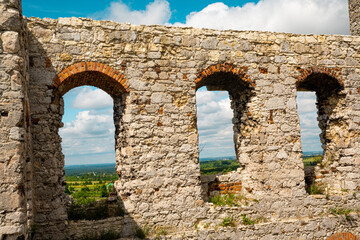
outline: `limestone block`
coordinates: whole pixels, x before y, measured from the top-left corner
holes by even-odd
[[[289,94],[289,88],[285,88],[284,84],[281,84],[278,83],[274,84],[274,93],[277,97],[278,96]]]
[[[172,101],[172,96],[168,94],[160,92],[156,92],[151,95],[151,102],[154,103],[171,103]]]
[[[26,132],[24,128],[16,127],[14,127],[10,129],[10,139],[15,140],[24,140]]]
[[[258,60],[257,54],[255,53],[246,53],[245,57],[248,62],[257,62]]]
[[[20,49],[19,35],[17,32],[9,31],[7,32],[6,32],[1,35],[1,39],[3,44],[3,48],[4,52],[9,53],[17,53]]]
[[[0,209],[2,210],[9,211],[13,211],[13,210],[18,208],[21,207],[22,200],[23,200],[21,196],[18,193],[14,192],[4,192],[0,194]]]
[[[287,58],[285,56],[281,56],[277,55],[275,57],[275,63],[283,63],[283,64],[287,63]]]
[[[265,106],[266,110],[285,109],[285,107],[284,100],[282,98],[278,97],[274,97],[272,98],[271,98],[265,102]]]
[[[188,143],[190,144],[194,144],[198,142],[198,134],[191,134],[188,138]]]
[[[288,157],[288,153],[287,155],[286,151],[282,150],[280,151],[279,152],[276,157],[280,159],[287,159]]]
[[[161,58],[161,52],[149,52],[147,55],[148,58],[151,59],[157,59]]]
[[[2,11],[2,9],[0,9],[0,30],[8,30],[19,31],[21,28],[20,16],[19,12],[15,10],[9,9],[5,11]]]
[[[247,41],[242,41],[240,47],[241,45],[241,50],[244,51],[249,51],[253,50],[253,45],[252,45]]]
[[[280,47],[280,52],[290,52],[290,43],[287,41],[285,40],[281,42]]]
[[[6,220],[7,220],[13,223],[21,223],[25,221],[25,214],[22,212],[14,212],[12,213],[8,213],[6,216]]]
[[[13,55],[7,55],[2,59],[0,59],[0,63],[3,67],[4,66],[9,69],[15,69],[19,70],[21,66],[18,64],[22,62],[22,60],[19,56]]]
[[[344,184],[344,188],[350,190],[355,190],[357,187],[357,185],[355,181],[345,181]]]
[[[180,147],[179,151],[182,152],[189,152],[193,150],[193,149],[192,145],[188,144],[184,144]]]
[[[215,50],[217,48],[217,44],[218,42],[216,38],[214,37],[210,37],[205,39],[201,42],[201,47],[204,49],[211,50]]]
[[[62,17],[58,18],[58,24],[63,25],[71,25],[71,18],[60,18]]]
[[[151,88],[152,91],[157,92],[164,92],[166,89],[165,85],[161,84],[154,84]]]
[[[293,98],[289,99],[287,102],[287,106],[285,106],[289,109],[297,109],[297,103],[295,99]]]

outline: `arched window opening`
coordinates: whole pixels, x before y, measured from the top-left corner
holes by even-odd
[[[114,138],[113,107],[113,101],[110,95],[100,89],[92,87],[79,87],[71,90],[63,96],[64,104],[63,126],[59,132],[62,139],[62,147],[65,158],[65,166],[77,165],[108,164],[110,163],[115,164]]]
[[[202,175],[201,179],[204,200],[210,200],[214,196],[225,193],[240,193],[242,190],[240,173],[237,171],[239,167],[247,163],[242,163],[238,156],[240,155],[242,147],[246,146],[249,141],[248,136],[250,135],[245,133],[251,121],[251,117],[248,110],[248,103],[253,95],[253,88],[254,84],[250,80],[241,70],[235,68],[231,65],[225,64],[220,64],[209,68],[201,73],[196,81],[197,89],[197,123],[199,136],[200,168]],[[225,181],[219,176],[225,173],[228,174],[231,181]],[[224,185],[226,189],[221,189]]]
[[[339,101],[342,97],[339,93],[343,88],[341,81],[324,73],[317,72],[313,72],[297,83],[297,99],[298,111],[300,119],[302,148],[303,150],[303,157],[305,176],[306,191],[310,194],[324,194],[326,189],[325,185],[321,181],[321,177],[315,177],[319,174],[329,174],[329,171],[323,169],[334,163],[335,159],[339,157],[332,139],[330,128],[333,124],[334,118],[334,112]]]
[[[198,117],[199,145],[200,159],[203,158],[204,162],[207,160],[214,160],[211,162],[203,163],[201,170],[203,174],[216,174],[220,172],[228,172],[236,169],[240,166],[237,157],[239,144],[242,141],[240,131],[247,119],[247,114],[244,113],[246,109],[246,105],[252,94],[250,83],[242,80],[240,77],[232,72],[221,71],[221,67],[218,71],[213,73],[201,79],[197,84],[197,97]],[[205,91],[205,86],[208,91]],[[232,118],[232,125],[230,122]]]
[[[96,220],[125,214],[123,204],[117,196],[115,186],[120,177],[115,170],[120,160],[119,151],[114,150],[122,148],[124,127],[122,123],[122,118],[129,86],[123,74],[108,65],[94,62],[80,62],[67,67],[57,75],[54,81],[55,90],[53,98],[54,120],[57,126],[56,135],[56,144],[62,143],[62,152],[56,155],[62,160],[56,166],[59,170],[59,184],[56,188],[56,194],[63,204],[61,210],[67,211],[67,220]],[[70,206],[68,194],[72,196]],[[108,201],[108,196],[112,197],[112,201]]]
[[[111,207],[107,199],[112,193],[114,196],[114,182],[119,179],[115,170],[116,160],[115,162],[114,135],[115,131],[113,113],[113,100],[111,96],[102,90],[94,87],[85,86],[71,89],[63,96],[64,104],[63,126],[59,131],[62,141],[62,148],[65,159],[65,193],[71,197],[71,204],[67,211],[69,220],[95,220],[114,216],[111,212],[105,210]],[[100,208],[105,209],[103,213],[94,214],[92,211],[97,211],[96,208]]]
[[[236,157],[234,143],[233,125],[232,121],[233,117],[233,111],[231,107],[229,95],[226,91],[207,91],[205,86],[196,92],[197,114],[197,124],[199,135],[199,153],[201,170],[201,174],[205,175],[216,174],[221,172],[223,173],[235,170],[239,167]]]
[[[314,185],[315,174],[314,171],[315,166],[322,161],[323,154],[323,150],[321,146],[320,136],[321,132],[317,116],[316,97],[316,93],[312,91],[308,92],[304,91],[297,91],[297,102],[299,118],[300,118],[301,139],[303,154],[303,161],[304,165],[305,179],[306,189],[308,193],[313,193],[316,187]]]

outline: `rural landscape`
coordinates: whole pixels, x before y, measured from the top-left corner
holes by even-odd
[[[109,164],[74,165],[65,166],[65,179],[66,177],[65,193],[72,196],[72,205],[79,206],[85,204],[91,204],[99,200],[109,198],[110,193],[114,191],[113,185],[116,180],[118,180],[118,176],[115,170],[115,164],[107,163]],[[235,157],[218,157],[216,158],[206,158],[200,159],[200,171],[201,175],[221,175],[235,170],[241,166]],[[305,152],[303,160],[305,167],[315,167],[320,161],[321,163],[322,156],[319,152]]]
[[[224,0],[220,2],[182,0],[115,0],[95,1],[0,0],[0,240],[127,240],[131,239],[168,240],[239,240],[359,240],[360,225],[360,0]]]

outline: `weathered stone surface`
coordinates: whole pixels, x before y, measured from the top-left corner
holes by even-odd
[[[359,224],[346,224],[344,218],[331,215],[329,209],[338,206],[349,208],[360,207],[357,195],[360,185],[360,159],[359,132],[360,112],[359,57],[356,53],[360,40],[357,36],[307,35],[261,32],[226,31],[160,26],[139,26],[80,18],[40,19],[36,18],[26,19],[25,25],[18,11],[20,3],[13,1],[0,1],[0,34],[1,38],[0,59],[0,169],[2,173],[0,185],[0,233],[10,239],[25,234],[25,222],[39,226],[38,237],[44,239],[80,238],[85,233],[102,229],[121,229],[126,237],[134,234],[136,228],[151,224],[155,229],[169,228],[169,239],[181,238],[178,233],[187,228],[185,239],[314,239],[324,239],[338,231],[359,232]],[[61,140],[58,134],[64,109],[62,97],[68,90],[83,85],[93,85],[109,93],[114,100],[115,149],[118,179],[115,183],[118,199],[122,201],[126,215],[122,218],[88,222],[84,221],[67,223],[66,206],[68,200],[64,192],[64,157],[61,151]],[[226,90],[230,93],[233,113],[235,151],[241,166],[238,170],[219,176],[200,176],[198,137],[196,118],[196,92],[202,85],[214,90]],[[317,95],[318,118],[324,152],[322,163],[310,174],[315,182],[325,187],[329,198],[324,195],[311,196],[306,194],[300,135],[300,127],[296,106],[296,91],[315,91]],[[246,201],[241,208],[215,207],[208,202],[210,195],[240,192]],[[235,228],[218,228],[226,216],[232,216],[239,225]],[[266,221],[248,227],[242,224],[243,214],[252,219],[266,217]],[[352,30],[358,27],[356,17],[352,17]],[[351,214],[352,221],[358,222],[358,215]],[[357,6],[358,1],[350,1],[350,6]],[[193,231],[196,224],[201,231]]]
[[[7,31],[9,32],[6,32],[1,35],[1,39],[3,44],[3,49],[5,53],[16,53],[20,50],[19,35],[17,32]]]
[[[27,37],[26,28],[20,12],[21,10],[20,1],[16,0],[5,0],[0,2],[0,110],[0,151],[1,155],[0,160],[0,239],[22,239],[26,234],[26,223],[30,218],[27,214],[26,205],[31,212],[31,187],[25,186],[25,181],[26,177],[24,172],[26,156],[30,158],[31,154],[28,147],[29,141],[29,129],[25,130],[25,123],[24,119],[25,107],[25,102],[28,96],[24,94],[28,84],[28,67]]]

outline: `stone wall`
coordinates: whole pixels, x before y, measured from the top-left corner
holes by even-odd
[[[30,36],[30,83],[34,152],[36,213],[35,222],[45,230],[64,232],[66,215],[63,188],[63,160],[58,133],[63,112],[62,95],[71,88],[85,84],[100,87],[114,98],[114,123],[116,127],[116,160],[119,179],[115,185],[126,212],[139,225],[150,223],[160,226],[174,226],[179,229],[192,227],[206,206],[200,179],[195,93],[199,87],[205,86],[210,90],[226,90],[230,93],[234,115],[234,139],[237,158],[242,168],[235,173],[237,181],[242,183],[241,192],[250,198],[285,199],[306,199],[299,121],[296,103],[296,92],[306,90],[316,91],[318,98],[319,121],[325,156],[316,173],[316,181],[325,187],[328,194],[357,192],[359,187],[359,148],[358,144],[359,94],[358,67],[360,58],[356,53],[358,38],[349,36],[301,35],[261,32],[224,31],[158,26],[135,26],[110,22],[76,18],[55,20],[31,18],[27,20]],[[326,92],[320,86],[326,86]]]
[[[215,237],[225,231],[213,232],[224,217],[232,215],[240,224],[243,214],[254,219],[262,216],[268,220],[267,224],[255,224],[254,228],[262,230],[260,235],[249,227],[229,230],[231,234],[249,239],[302,237],[322,239],[340,231],[357,231],[360,183],[360,164],[359,127],[360,123],[359,36],[308,35],[247,31],[227,31],[159,26],[139,26],[80,18],[40,19],[36,18],[22,19],[19,3],[4,1],[0,4],[1,64],[1,144],[2,158],[0,168],[5,174],[0,176],[0,235],[15,237],[25,233],[28,228],[35,239],[63,239],[80,236],[81,229],[89,229],[90,222],[68,222],[66,210],[69,201],[64,192],[64,157],[61,151],[61,139],[58,133],[63,124],[64,103],[62,97],[67,91],[78,86],[91,85],[106,91],[114,99],[116,170],[120,178],[115,184],[118,199],[124,207],[125,217],[114,221],[93,222],[94,229],[113,228],[131,234],[138,228],[148,225],[158,229],[165,228],[174,233],[195,230],[195,226],[213,224],[211,231],[204,230],[203,234]],[[238,208],[214,208],[208,201],[209,184],[201,181],[199,160],[198,133],[196,118],[196,90],[204,86],[211,90],[229,91],[233,113],[235,155],[242,167],[230,174],[217,177],[219,190],[239,192],[251,205]],[[318,117],[325,157],[315,169],[315,182],[326,189],[325,195],[314,197],[305,193],[305,180],[296,97],[296,91],[315,91],[317,96]],[[355,225],[341,223],[322,228],[323,222],[334,221],[329,209],[338,206],[352,208],[352,221]],[[199,238],[190,231],[187,238]]]
[[[30,115],[30,111],[28,101],[28,83],[29,79],[28,72],[27,31],[21,12],[20,2],[15,0],[6,0],[0,2],[0,136],[0,234],[0,239],[20,239],[26,235],[27,227],[27,220],[31,221],[32,211],[31,180],[31,167],[30,163],[31,155],[31,148],[29,130],[30,125],[29,121]]]
[[[359,23],[360,17],[360,1],[358,0],[349,0],[348,3],[349,10],[350,24],[350,29],[351,35],[357,35],[357,37],[360,33],[360,21]]]

